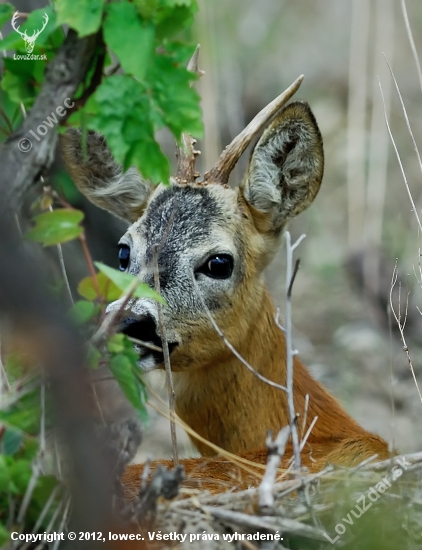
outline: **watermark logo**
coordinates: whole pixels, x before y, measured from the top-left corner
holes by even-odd
[[[38,37],[44,30],[49,20],[47,13],[44,13],[43,21],[43,25],[41,29],[33,31],[32,35],[28,36],[27,31],[22,32],[19,30],[20,26],[17,26],[17,20],[19,17],[19,13],[20,12],[16,11],[13,16],[11,23],[13,28],[17,33],[21,35],[23,39],[25,44],[25,48],[28,54],[32,53],[34,48],[35,42]]]
[[[391,472],[390,479],[385,475],[375,486],[371,486],[367,492],[359,497],[356,501],[358,504],[352,509],[349,512],[334,528],[337,534],[338,535],[333,538],[325,532],[322,534],[328,539],[331,544],[335,544],[346,531],[347,527],[343,524],[353,525],[355,520],[360,518],[381,496],[387,489],[391,487],[392,482],[396,481],[411,464],[407,461],[405,457],[397,457],[395,461],[397,465],[393,466]]]
[[[31,134],[37,141],[41,141],[42,137],[46,135],[50,129],[56,126],[60,121],[57,117],[62,117],[66,115],[67,109],[71,109],[75,104],[70,98],[66,98],[63,103],[66,109],[62,106],[59,106],[53,111],[51,113],[35,130],[29,130],[29,134]],[[19,150],[24,153],[29,152],[32,148],[32,141],[29,137],[24,137],[19,141],[18,146]]]

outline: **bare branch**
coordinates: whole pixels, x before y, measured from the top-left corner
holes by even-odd
[[[287,388],[268,379],[262,375],[257,371],[243,358],[226,338],[224,334],[215,321],[209,309],[206,305],[202,295],[195,279],[193,279],[193,283],[197,293],[205,312],[209,319],[214,329],[224,342],[225,344],[241,363],[257,377],[257,378],[273,387],[281,390],[287,393]]]
[[[290,435],[290,427],[286,425],[278,434],[273,442],[271,431],[267,436],[266,444],[268,452],[267,466],[261,483],[259,487],[259,508],[262,514],[272,514],[274,510],[274,486],[278,468],[280,464],[281,460],[284,455],[286,446]]]
[[[378,78],[378,81],[382,98],[384,111],[385,120],[390,137],[397,157],[402,174],[407,192],[412,206],[413,211],[416,217],[418,223],[419,229],[422,233],[422,227],[414,201],[409,187],[407,179],[399,153],[393,136],[391,130],[388,120],[385,103],[384,96],[380,80]]]
[[[296,412],[294,406],[294,356],[297,352],[293,351],[292,334],[292,320],[291,316],[292,312],[291,294],[293,281],[299,264],[296,261],[295,270],[293,273],[293,252],[305,237],[303,234],[292,246],[290,233],[288,231],[285,233],[286,245],[286,255],[287,259],[286,274],[286,298],[285,317],[286,357],[286,375],[287,397],[291,432],[292,436],[294,463],[295,470],[299,471],[301,466],[299,436],[298,436]]]
[[[170,415],[170,423],[171,437],[173,452],[173,457],[174,465],[178,466],[180,461],[179,460],[176,429],[175,420],[175,394],[172,375],[169,350],[162,308],[162,304],[157,302],[159,329],[163,352],[166,375],[166,381],[168,396]],[[158,261],[158,255],[159,245],[157,244],[153,246],[154,279],[155,289],[158,294],[160,294],[160,287]]]
[[[418,55],[410,25],[407,12],[405,0],[402,0],[401,3],[403,15],[408,36],[411,48],[414,58],[416,66],[419,79],[420,86],[422,92],[422,72],[419,60]]]
[[[393,270],[392,279],[390,287],[390,307],[397,324],[400,334],[403,345],[403,350],[405,351],[412,376],[421,402],[422,404],[422,396],[416,377],[410,355],[409,350],[404,333],[404,325],[401,321],[400,306],[400,296],[399,299],[399,305],[398,303],[399,312],[397,313],[394,307],[393,302],[393,291],[397,281],[398,275],[397,259]]]

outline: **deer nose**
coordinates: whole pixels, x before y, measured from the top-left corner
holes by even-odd
[[[146,342],[152,343],[159,347],[162,345],[161,340],[157,333],[155,319],[150,315],[145,315],[139,318],[133,318],[129,317],[123,320],[120,329],[121,332],[132,338]]]

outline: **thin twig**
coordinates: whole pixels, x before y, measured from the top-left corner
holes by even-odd
[[[388,120],[384,96],[380,80],[378,77],[378,81],[383,103],[385,121],[387,126],[388,132],[394,148],[402,174],[407,192],[412,206],[413,211],[416,217],[418,223],[419,229],[422,233],[422,225],[414,202],[408,183],[407,179],[399,153],[393,136],[391,130]]]
[[[91,280],[92,278],[94,288],[99,298],[101,298],[101,295],[98,281],[97,276],[93,262],[86,240],[85,232],[83,231],[79,237],[79,241],[81,245],[87,265],[90,274]]]
[[[400,307],[400,298],[399,301],[399,313],[397,314],[394,308],[393,303],[393,290],[397,281],[398,274],[397,259],[395,265],[393,271],[390,289],[390,307],[396,321],[400,334],[403,345],[403,350],[405,351],[410,369],[414,380],[415,385],[417,389],[421,403],[422,403],[422,396],[416,377],[410,355],[408,346],[405,338],[404,331],[404,326],[401,322]]]
[[[97,331],[93,336],[91,340],[94,345],[100,342],[104,337],[108,335],[112,328],[114,324],[118,319],[125,308],[135,290],[141,281],[142,273],[139,273],[128,287],[119,300],[120,302],[119,307],[106,315],[100,326]]]
[[[389,442],[389,452],[394,454],[395,442],[395,411],[394,388],[393,358],[392,349],[392,328],[391,307],[389,304],[387,307],[387,312],[389,331],[389,345],[390,379],[390,392],[391,414],[391,439]]]
[[[66,524],[71,500],[69,498],[65,507],[65,508],[59,527],[57,530],[58,534],[59,533],[63,532],[63,530]],[[52,547],[52,550],[57,550],[58,547],[60,543],[60,539],[57,539],[54,543]]]
[[[286,446],[290,435],[290,427],[286,425],[278,434],[273,442],[271,432],[267,435],[266,444],[268,456],[266,469],[262,480],[259,486],[259,508],[262,514],[272,514],[274,511],[274,490],[275,480],[281,460],[284,455]]]
[[[286,348],[286,375],[287,397],[291,433],[293,446],[294,466],[295,470],[299,471],[301,466],[300,447],[297,425],[297,420],[294,405],[294,356],[298,353],[293,348],[292,339],[292,305],[291,298],[292,286],[297,269],[299,264],[296,261],[294,273],[293,270],[293,252],[306,236],[302,234],[292,246],[291,241],[291,237],[288,231],[285,233],[287,262],[286,269],[286,291],[285,320],[286,330],[285,328]]]
[[[40,406],[41,412],[40,424],[39,447],[39,456],[42,460],[45,456],[46,448],[46,431],[45,426],[46,422],[45,399],[45,385],[46,383],[44,374],[43,372],[41,376],[40,397]]]
[[[262,530],[266,529],[270,531],[279,531],[288,532],[300,536],[310,538],[315,538],[319,540],[324,540],[322,531],[318,529],[294,520],[280,517],[274,518],[270,516],[264,516],[260,517],[221,508],[216,508],[204,506],[201,508],[205,512],[218,519],[232,523],[244,527]]]
[[[306,427],[306,425],[307,417],[309,405],[309,395],[308,392],[305,396],[305,400],[303,417],[301,431],[301,435],[302,437]]]
[[[26,514],[32,495],[41,472],[40,464],[38,458],[33,462],[32,469],[32,474],[27,486],[16,520],[18,524],[19,524],[23,527]]]
[[[142,340],[132,337],[127,336],[128,340],[133,343],[137,344],[157,352],[163,353],[163,348],[160,347],[153,344],[149,342],[146,342]]]
[[[318,420],[318,416],[315,416],[308,429],[305,435],[300,443],[300,451],[302,451],[316,422]]]
[[[175,394],[172,375],[169,350],[162,308],[162,304],[157,302],[158,317],[160,337],[162,342],[163,353],[166,376],[170,415],[170,421],[171,437],[173,452],[173,461],[175,467],[179,465],[179,460],[175,418]],[[153,245],[153,252],[154,276],[154,283],[156,292],[160,295],[160,286],[158,262],[158,253],[159,245]]]
[[[405,0],[402,0],[401,4],[406,28],[411,48],[414,58],[421,88],[422,92],[422,72],[419,60],[418,55],[410,25],[407,12]]]
[[[387,59],[385,59],[391,75],[394,82],[403,112],[409,134],[412,140],[413,146],[417,156],[420,169],[422,173],[422,161],[420,153],[412,130],[406,108],[404,104],[403,98],[393,71]]]
[[[228,348],[243,365],[259,379],[264,382],[271,386],[281,390],[287,393],[287,388],[283,386],[272,381],[265,377],[253,368],[237,351],[227,339],[224,334],[215,321],[210,311],[205,302],[201,292],[199,288],[195,279],[193,279],[193,284],[206,314],[208,317],[214,329],[223,341]]]

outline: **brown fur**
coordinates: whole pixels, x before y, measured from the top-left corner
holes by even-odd
[[[225,361],[208,368],[180,373],[176,377],[176,409],[179,416],[201,436],[228,451],[254,462],[265,465],[267,457],[264,445],[265,436],[268,429],[276,433],[289,422],[285,393],[259,380],[232,355]],[[364,430],[348,415],[340,405],[309,373],[304,365],[296,357],[294,367],[294,384],[295,410],[300,414],[299,427],[304,410],[306,393],[310,397],[304,436],[314,417],[319,416],[302,453],[302,464],[312,472],[318,471],[328,464],[354,466],[376,454],[379,460],[389,458],[388,445],[381,438]],[[256,319],[255,329],[247,334],[242,347],[242,356],[263,375],[270,380],[284,385],[286,381],[286,351],[284,335],[274,322],[274,310],[269,295],[265,291],[263,307]],[[234,488],[241,489],[258,485],[263,469],[256,468],[256,477],[224,458],[182,460],[186,474],[186,487],[197,487],[214,493]],[[122,479],[129,497],[134,496],[138,487],[143,465],[132,465],[127,467]],[[209,456],[216,454],[206,444],[192,440],[202,455]],[[292,455],[290,444],[280,467],[287,468]],[[153,462],[153,469],[158,462],[172,468],[173,460]]]

